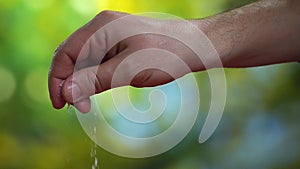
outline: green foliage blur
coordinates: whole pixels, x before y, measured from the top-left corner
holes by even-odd
[[[57,111],[52,108],[48,95],[47,86],[47,75],[54,50],[62,42],[73,32],[87,22],[100,11],[106,9],[123,11],[132,13],[147,12],[161,12],[170,13],[185,18],[199,18],[211,15],[249,3],[251,0],[184,0],[180,1],[164,0],[91,0],[87,1],[73,0],[0,0],[0,7],[0,150],[0,169],[77,169],[91,168],[93,161],[89,152],[93,144],[89,137],[83,131],[74,112],[65,109]],[[197,139],[205,114],[200,113],[199,121],[185,139],[171,151],[155,157],[143,159],[129,159],[116,156],[98,147],[99,168],[104,169],[153,169],[222,169],[231,168],[298,169],[300,165],[300,125],[299,121],[300,99],[300,66],[296,64],[285,64],[258,68],[226,70],[228,89],[227,103],[223,118],[217,130],[209,141],[203,144],[198,144]],[[202,89],[203,102],[209,103],[209,84],[206,72],[195,74]],[[204,108],[200,111],[205,112]]]

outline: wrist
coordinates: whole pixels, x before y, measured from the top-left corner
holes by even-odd
[[[217,52],[224,67],[227,67],[230,63],[232,59],[233,55],[233,51],[235,44],[236,40],[237,42],[239,40],[233,38],[233,32],[234,34],[233,28],[220,24],[216,19],[206,18],[208,19],[195,20],[191,22],[193,22],[197,25],[200,30],[205,34],[212,44]]]

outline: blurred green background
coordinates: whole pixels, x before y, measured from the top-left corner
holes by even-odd
[[[184,0],[180,1],[164,0],[90,0],[86,1],[76,0],[0,0],[0,7],[0,150],[0,169],[84,169],[92,167],[93,159],[90,154],[93,143],[80,126],[75,113],[66,109],[57,111],[52,109],[47,90],[47,74],[54,49],[75,30],[87,22],[100,11],[105,9],[118,10],[132,13],[145,12],[163,12],[173,14],[185,18],[201,18],[234,8],[251,1],[252,0],[213,0],[209,1],[201,0]],[[220,124],[217,130],[209,141],[203,144],[198,144],[197,140],[205,114],[207,106],[202,107],[199,114],[199,120],[190,133],[180,144],[170,151],[155,157],[143,159],[130,159],[116,156],[98,147],[99,169],[134,169],[138,168],[177,169],[224,169],[229,168],[300,169],[300,125],[299,121],[300,105],[300,66],[294,63],[256,68],[226,70],[228,89],[226,108]],[[203,105],[209,103],[209,84],[206,72],[195,74],[201,87]],[[136,105],[147,103],[147,99],[135,99]],[[135,97],[139,97],[141,92],[137,92]]]

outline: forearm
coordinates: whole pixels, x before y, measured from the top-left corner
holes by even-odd
[[[199,26],[207,35],[216,48],[219,53],[224,66],[225,67],[248,67],[265,65],[288,62],[300,61],[300,0],[263,0],[225,13],[198,21]]]

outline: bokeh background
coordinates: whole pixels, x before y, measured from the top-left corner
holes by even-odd
[[[76,0],[0,0],[0,7],[0,169],[82,169],[91,168],[94,161],[90,154],[93,143],[81,127],[74,111],[69,111],[65,108],[59,111],[52,109],[47,90],[47,75],[54,49],[74,31],[87,22],[100,11],[106,9],[123,11],[132,13],[147,12],[163,12],[172,14],[185,18],[201,18],[234,8],[250,2],[252,0],[183,0],[179,1],[169,0],[90,0],[86,1]],[[104,169],[149,169],[220,169],[233,168],[296,169],[300,168],[300,125],[299,120],[300,114],[300,65],[293,63],[258,68],[226,70],[228,89],[226,108],[219,127],[209,141],[203,144],[198,144],[197,138],[203,122],[209,101],[209,84],[206,72],[195,73],[202,92],[201,98],[204,105],[199,112],[199,120],[187,137],[180,144],[170,151],[156,157],[141,159],[132,159],[115,156],[98,147],[97,154],[99,161],[99,168]],[[143,90],[132,91],[132,97],[136,105],[147,104],[148,100],[144,98]],[[107,114],[110,106],[103,103],[103,109],[107,109]],[[100,96],[105,99],[109,94]]]

